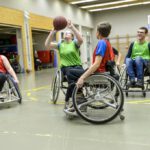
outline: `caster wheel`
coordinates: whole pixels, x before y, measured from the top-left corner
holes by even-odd
[[[143,93],[143,97],[146,97],[146,93],[144,91]]]
[[[126,97],[128,97],[128,92],[124,93],[126,94]]]
[[[121,111],[122,113],[124,110],[124,108],[122,108]]]
[[[71,120],[75,117],[74,116],[67,114],[66,115],[67,119]]]
[[[120,114],[120,118],[122,121],[125,120],[125,116],[121,115]]]

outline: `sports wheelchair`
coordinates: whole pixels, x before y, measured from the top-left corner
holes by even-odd
[[[58,70],[57,69],[56,74],[53,79],[52,81],[51,88],[51,101],[55,104],[56,104],[59,96],[60,90],[62,91],[65,96],[66,92],[66,91],[68,87],[67,79],[66,76],[64,76],[62,72],[60,71],[62,70]]]
[[[15,83],[13,79],[10,75],[6,74],[6,80],[3,87],[2,91],[0,91],[0,95],[4,95],[0,98],[0,105],[3,104],[14,102],[16,101],[17,102],[21,104],[22,102],[22,96],[20,92],[18,84]]]
[[[83,119],[88,122],[96,124],[101,124],[106,123],[113,120],[114,119],[119,115],[121,120],[124,120],[125,117],[121,114],[123,110],[124,100],[124,96],[121,88],[118,82],[114,78],[109,75],[105,73],[100,73],[98,74],[94,74],[89,77],[86,79],[82,88],[78,88],[75,86],[72,96],[72,101],[73,105],[65,111],[66,114],[69,119],[72,119],[76,113]],[[81,93],[82,90],[82,97],[77,97],[79,96],[77,95]],[[71,111],[74,110],[74,112]]]
[[[56,104],[59,96],[60,90],[61,90],[64,95],[66,95],[66,91],[68,87],[67,77],[63,74],[60,68],[58,68],[55,73],[55,76],[53,78],[50,91],[51,95],[50,96],[50,100],[54,103],[52,104]],[[83,64],[82,62],[82,67],[86,70],[88,67],[88,62],[84,62]]]
[[[146,92],[150,92],[150,74],[145,66],[144,71],[144,82],[143,87],[135,87],[137,86],[132,87],[128,86],[129,77],[127,73],[127,69],[125,63],[121,68],[120,73],[120,77],[119,81],[123,91],[124,91],[127,97],[128,97],[128,93],[131,92],[142,92],[143,97],[146,97]]]

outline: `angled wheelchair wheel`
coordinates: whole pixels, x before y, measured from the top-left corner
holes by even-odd
[[[127,80],[128,82],[128,77],[127,73],[126,68],[127,67],[123,66],[120,72],[120,76],[119,80],[120,86],[123,88],[121,89],[125,89],[126,88]]]
[[[142,93],[143,97],[146,97],[145,87],[142,88]]]
[[[8,77],[7,81],[8,81],[11,95],[12,96],[16,97],[17,100],[21,105],[22,101],[22,97],[18,84],[14,82],[14,79],[13,81],[12,77]]]
[[[60,85],[61,77],[60,73],[62,72],[58,71],[57,71],[56,75],[52,83],[51,94],[51,99],[54,104],[58,103],[57,102],[60,90]]]
[[[89,107],[96,109],[103,109],[107,107],[108,105],[104,103],[99,103],[98,105],[95,103],[92,103],[88,104],[88,108]],[[86,85],[85,88],[87,97],[89,92],[88,93],[89,88],[88,90],[89,86],[89,85],[84,84]],[[93,89],[93,87],[91,85],[90,88],[91,92]],[[106,85],[101,85],[101,88],[104,88],[105,86]]]
[[[22,97],[18,84],[14,82],[15,81],[11,78],[13,77],[8,76],[6,81],[5,82],[4,86],[1,93],[3,93],[5,95],[3,101],[4,103],[8,103],[11,102],[16,101],[21,104],[22,102]]]
[[[76,111],[80,117],[87,121],[91,123],[99,124],[106,123],[113,120],[114,119],[119,115],[123,109],[124,102],[124,98],[122,90],[119,84],[115,79],[108,75],[104,74],[100,74],[96,75],[93,75],[87,78],[82,88],[83,97],[79,99],[78,100],[78,96],[79,90],[82,91],[76,87],[75,88],[72,95],[73,99],[73,104]]]

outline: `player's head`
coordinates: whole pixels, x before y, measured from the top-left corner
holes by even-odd
[[[64,39],[67,40],[72,40],[74,37],[73,33],[69,30],[68,30],[66,31],[65,31],[64,35]]]
[[[108,37],[110,33],[111,29],[111,27],[110,23],[106,22],[104,22],[100,23],[97,27],[97,38],[99,38],[99,36],[104,37]]]
[[[148,33],[148,29],[145,27],[140,27],[137,32],[137,36],[138,40],[142,40],[140,41],[145,40],[145,36],[146,37]]]

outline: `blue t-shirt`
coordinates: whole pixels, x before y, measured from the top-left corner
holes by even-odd
[[[107,47],[107,45],[105,41],[106,40],[99,40],[98,44],[97,45],[96,51],[96,55],[100,55],[100,56],[104,57]]]

